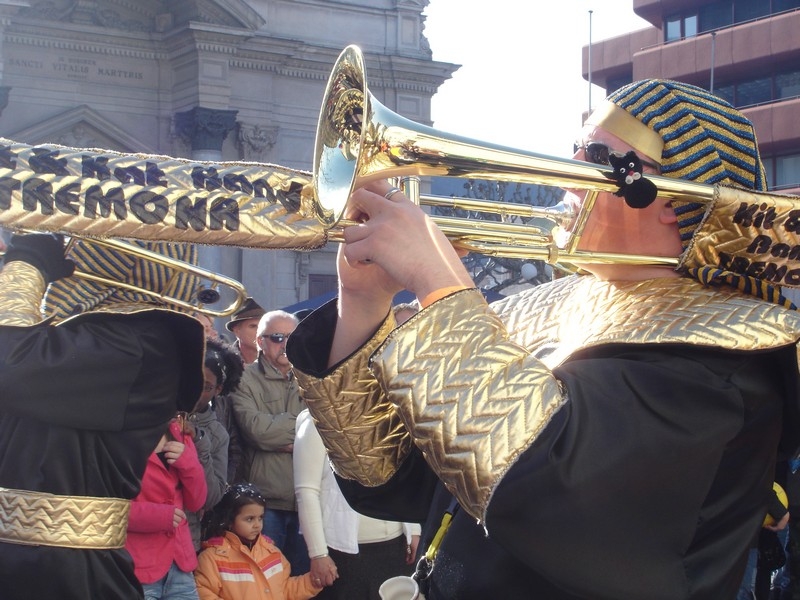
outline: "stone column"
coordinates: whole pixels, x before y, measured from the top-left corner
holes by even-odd
[[[235,129],[237,110],[210,109],[197,106],[187,111],[175,113],[175,133],[191,145],[191,158],[200,161],[222,161],[222,145],[229,132]],[[242,251],[237,248],[228,248],[201,245],[197,248],[201,267],[242,281]],[[224,320],[216,320],[215,327],[218,331],[224,332]],[[217,308],[227,305],[230,299],[224,296]]]

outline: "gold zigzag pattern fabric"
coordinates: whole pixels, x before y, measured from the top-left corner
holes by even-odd
[[[111,549],[124,547],[130,503],[125,499],[64,496],[14,489],[0,488],[0,540],[12,543],[91,549]]]

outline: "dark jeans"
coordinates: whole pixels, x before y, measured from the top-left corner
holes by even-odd
[[[264,514],[262,533],[269,537],[282,552],[290,563],[292,576],[304,574],[310,570],[310,561],[306,544],[299,530],[299,521],[297,512],[281,510],[267,509]]]

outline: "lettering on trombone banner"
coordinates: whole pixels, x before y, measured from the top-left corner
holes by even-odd
[[[800,286],[800,263],[793,269],[792,261],[800,261],[800,245],[787,243],[776,240],[774,235],[768,235],[769,231],[778,232],[783,231],[787,234],[797,235],[800,231],[800,210],[791,210],[779,215],[775,208],[765,203],[742,203],[733,218],[734,223],[743,228],[754,230],[750,242],[745,251],[745,255],[734,255],[720,251],[718,266],[722,269],[743,275],[755,277],[777,285]]]
[[[60,150],[42,147],[31,147],[26,157],[11,146],[0,146],[0,170],[12,171],[0,177],[0,212],[9,210],[17,197],[23,211],[51,215],[57,213],[95,219],[115,219],[123,222],[131,217],[144,224],[160,224],[165,222],[172,212],[176,229],[237,231],[240,227],[240,207],[236,197],[224,194],[230,192],[263,199],[270,204],[280,203],[287,212],[293,214],[300,210],[303,184],[292,181],[287,190],[276,189],[264,178],[251,179],[241,174],[222,171],[212,165],[187,165],[192,192],[168,185],[165,173],[157,162],[145,160],[130,166],[112,166],[110,156],[70,153],[69,158],[62,156]],[[116,186],[95,184],[83,185],[89,181],[120,183]],[[25,175],[19,179],[13,176],[14,172]],[[211,202],[204,192],[213,193]]]

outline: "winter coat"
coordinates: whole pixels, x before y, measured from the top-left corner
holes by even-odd
[[[296,417],[305,407],[295,379],[291,373],[288,378],[268,363],[261,353],[258,361],[246,366],[237,390],[231,395],[233,411],[241,432],[247,470],[247,480],[256,485],[265,497],[268,509],[297,511],[293,480],[293,461],[291,452],[286,452],[285,448],[294,443]]]
[[[299,576],[290,576],[290,564],[277,547],[265,536],[260,536],[251,550],[233,532],[227,532],[225,536],[212,538],[205,542],[195,574],[200,600],[306,600],[318,594],[322,588],[315,587],[312,583],[310,572]]]
[[[175,462],[167,467],[155,452],[150,455],[142,482],[141,492],[131,503],[126,548],[133,558],[136,576],[143,584],[156,582],[165,576],[173,562],[184,572],[191,572],[197,567],[197,560],[187,520],[183,520],[177,528],[172,525],[175,506],[187,512],[199,510],[205,501],[207,490],[204,471],[198,459],[195,447],[190,437],[184,436],[185,450]],[[177,424],[172,422],[170,432],[179,440],[181,435]]]

